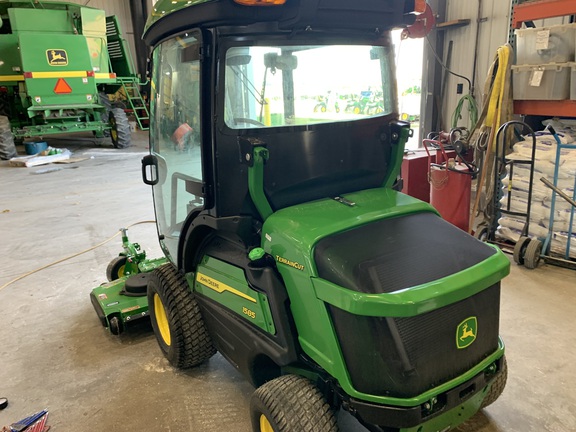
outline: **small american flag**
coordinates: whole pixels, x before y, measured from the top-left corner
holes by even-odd
[[[48,418],[48,410],[44,410],[10,425],[11,432],[46,432],[51,428],[46,425]]]

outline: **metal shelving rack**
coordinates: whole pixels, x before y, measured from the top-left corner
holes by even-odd
[[[540,0],[516,4],[513,0],[512,27],[511,31],[521,28],[524,22],[570,15],[576,15],[576,0]],[[516,100],[514,104],[514,113],[524,115],[533,115],[559,117],[576,117],[576,101],[572,100],[551,101],[541,100]],[[576,265],[570,258],[570,247],[576,210],[572,209],[569,226],[567,246],[563,257],[553,257],[549,254],[553,233],[556,192],[552,191],[552,195],[548,236],[544,240],[542,257],[548,262],[576,269]],[[558,137],[554,132],[557,145],[553,186],[557,187],[561,151],[565,149],[576,150],[576,144],[562,145]],[[576,199],[576,178],[575,181],[575,188],[573,199]]]
[[[524,22],[542,19],[558,17],[569,15],[576,15],[576,1],[572,0],[539,0],[514,5],[513,12],[512,25],[513,29],[519,29]],[[524,100],[520,101],[514,101],[514,111],[516,114],[549,116],[576,117],[576,101],[571,100],[555,101],[543,101]]]

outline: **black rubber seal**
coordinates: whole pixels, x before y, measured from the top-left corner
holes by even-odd
[[[8,405],[8,399],[3,397],[0,397],[0,410],[1,410],[5,409]]]

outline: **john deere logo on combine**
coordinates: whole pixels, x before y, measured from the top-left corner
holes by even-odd
[[[458,325],[456,333],[456,344],[459,349],[463,349],[471,345],[475,341],[477,334],[477,330],[478,326],[476,317],[469,317]]]
[[[68,65],[68,59],[67,54],[65,50],[57,49],[51,49],[46,51],[47,58],[49,66],[64,66]]]

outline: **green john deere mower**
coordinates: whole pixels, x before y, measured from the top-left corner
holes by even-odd
[[[497,248],[484,244],[441,219],[431,206],[396,191],[405,142],[411,133],[409,124],[398,120],[394,54],[389,30],[410,25],[416,16],[414,1],[382,0],[198,0],[190,2],[158,0],[143,37],[153,47],[151,153],[143,159],[143,180],[152,186],[160,244],[169,262],[151,272],[146,286],[150,317],[160,348],[174,366],[185,368],[201,364],[218,351],[257,387],[251,402],[253,431],[267,432],[336,431],[335,411],[347,410],[371,431],[447,432],[498,398],[504,387],[507,373],[503,342],[499,338],[500,281],[509,272],[509,261]],[[354,114],[314,111],[317,94],[354,94],[368,88],[378,95],[383,112]]]

